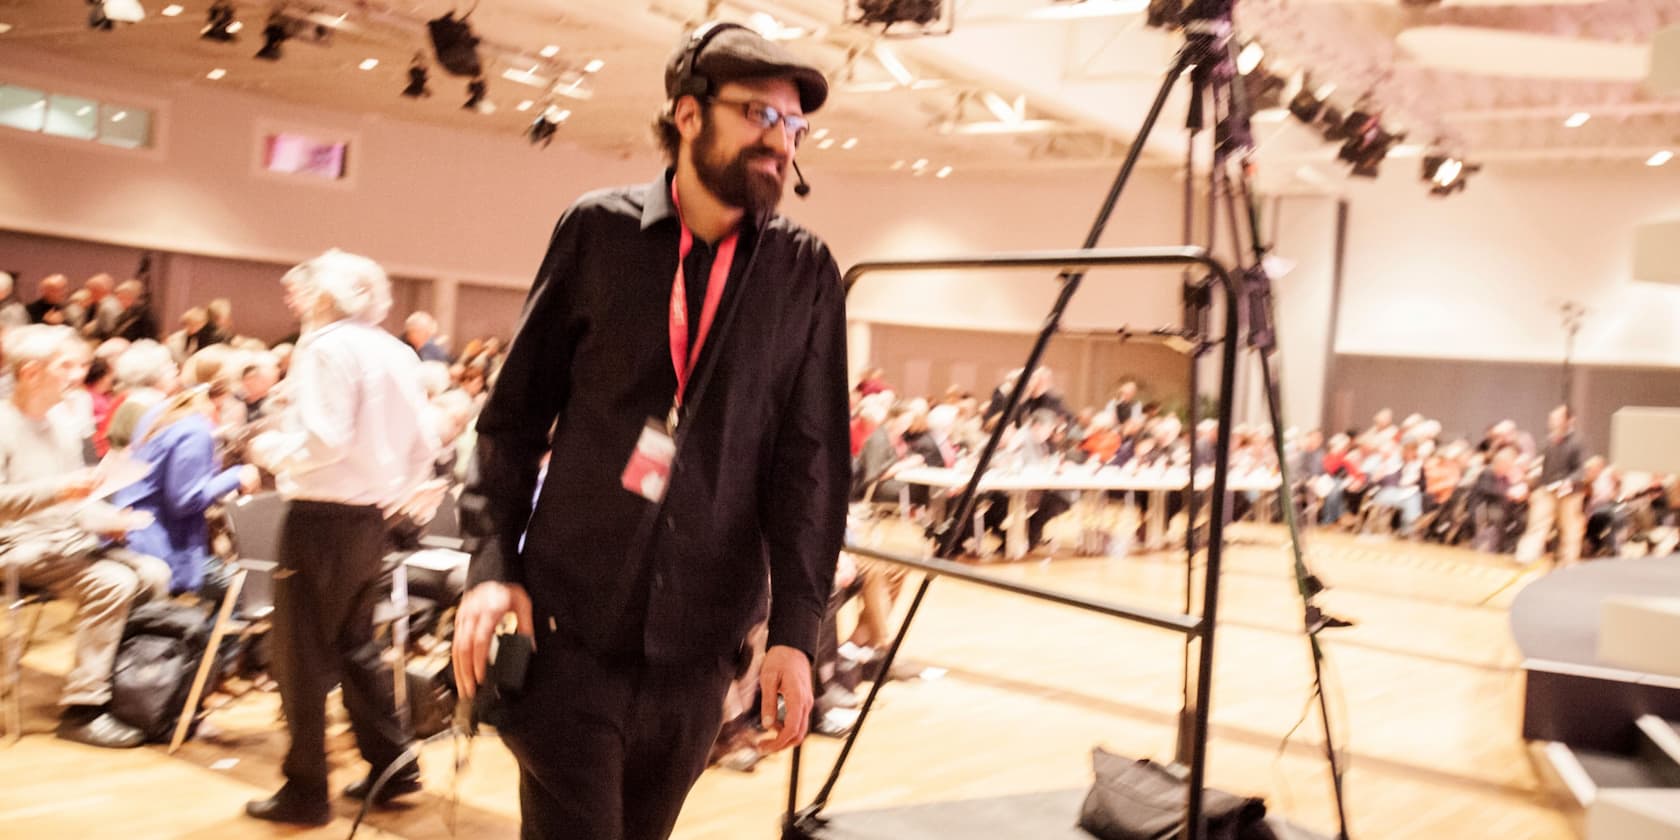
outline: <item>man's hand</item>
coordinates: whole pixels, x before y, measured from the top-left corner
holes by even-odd
[[[516,618],[517,632],[535,637],[532,604],[526,591],[521,585],[488,581],[476,586],[464,595],[456,614],[452,653],[453,667],[457,688],[461,696],[471,698],[484,679],[488,668],[491,642],[497,627],[506,615],[512,613]]]
[[[98,475],[93,469],[84,469],[71,474],[65,478],[58,490],[57,501],[61,503],[85,498],[91,495],[98,485]]]
[[[776,731],[777,735],[767,744],[760,745],[764,752],[771,753],[800,744],[808,732],[811,711],[814,703],[810,663],[805,654],[798,649],[786,646],[773,646],[767,652],[761,671],[761,722],[766,731]],[[778,697],[785,704],[785,719],[778,725],[777,720]]]

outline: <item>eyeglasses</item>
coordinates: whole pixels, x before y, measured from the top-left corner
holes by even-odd
[[[715,98],[710,101],[716,104],[737,107],[750,123],[765,130],[781,125],[785,131],[791,133],[793,146],[798,147],[810,131],[810,121],[802,115],[788,114],[771,105],[753,100],[730,100]]]

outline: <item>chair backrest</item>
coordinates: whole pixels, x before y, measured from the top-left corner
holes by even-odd
[[[427,536],[450,538],[457,538],[461,536],[458,501],[453,490],[444,493],[435,513],[425,530]]]
[[[270,492],[240,498],[227,508],[227,517],[240,567],[249,573],[239,595],[239,615],[249,617],[259,617],[268,613],[273,605],[273,575],[278,566],[278,559],[286,502],[278,493]]]
[[[270,492],[242,497],[226,509],[237,555],[241,561],[262,561],[277,562],[286,501],[277,493]]]

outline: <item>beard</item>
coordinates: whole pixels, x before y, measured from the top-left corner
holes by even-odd
[[[731,158],[720,148],[713,124],[709,118],[704,121],[693,148],[693,161],[699,181],[723,203],[754,213],[774,211],[782,196],[787,164],[773,148],[760,144],[743,148]],[[778,161],[777,171],[773,174],[750,166],[762,157]],[[779,126],[771,130],[781,130]]]

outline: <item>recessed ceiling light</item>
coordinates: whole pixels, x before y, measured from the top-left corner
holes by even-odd
[[[818,148],[822,150],[826,150],[830,148],[835,144],[835,140],[831,137],[830,138],[826,138],[819,142]]]
[[[1565,123],[1566,127],[1573,128],[1577,128],[1587,123],[1591,117],[1589,113],[1585,112],[1576,112],[1566,119]]]
[[[4,34],[12,30],[12,25],[6,23],[0,22],[0,34]]]
[[[79,117],[84,117],[90,114],[93,110],[92,106],[83,106],[74,113]]]
[[[166,6],[161,10],[160,14],[167,17],[173,17],[178,16],[184,12],[184,7],[177,4],[171,4]]]
[[[377,68],[379,60],[375,58],[367,58],[358,65],[360,70],[367,71]]]
[[[935,174],[937,178],[946,178],[953,173],[953,166],[947,165],[938,170]]]
[[[901,159],[893,162],[888,168],[892,171],[897,171],[902,170],[905,166],[907,162]]]
[[[224,68],[214,68],[206,74],[206,78],[212,80],[219,80],[226,76],[227,72]]]
[[[539,52],[540,55],[545,58],[551,58],[555,56],[560,52],[560,48],[556,45],[551,45],[544,46]]]
[[[1654,154],[1646,161],[1647,165],[1653,167],[1665,165],[1674,157],[1674,152],[1667,150],[1663,150]]]
[[[235,34],[242,30],[243,26],[242,22],[237,20],[227,25],[226,31],[231,34]]]
[[[127,113],[126,111],[118,111],[112,115],[111,120],[113,122],[120,122],[126,119]]]
[[[845,150],[850,150],[856,147],[858,143],[858,139],[854,137],[846,139],[841,145],[841,148]]]
[[[585,73],[596,73],[604,68],[605,62],[600,59],[592,59],[583,68]]]
[[[532,107],[534,106],[534,101],[527,99],[528,100],[523,100],[516,105],[516,110],[522,112],[528,111]]]
[[[827,137],[830,132],[828,128],[817,128],[812,135],[812,139],[821,140]]]
[[[925,169],[929,162],[926,158],[915,160],[911,165],[911,169],[919,171]]]

